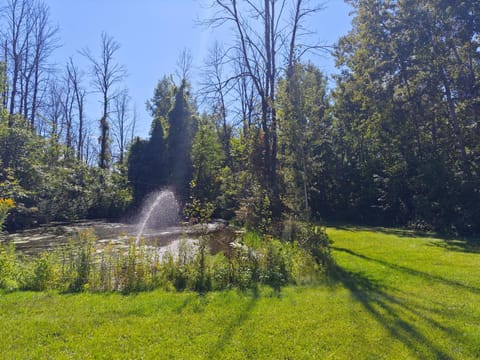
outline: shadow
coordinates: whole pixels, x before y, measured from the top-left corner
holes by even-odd
[[[373,316],[376,322],[389,332],[391,336],[405,344],[410,350],[421,358],[450,359],[452,358],[441,349],[424,334],[421,331],[410,318],[420,318],[431,326],[436,328],[444,332],[448,335],[457,337],[460,341],[461,333],[455,330],[444,326],[421,311],[414,305],[408,304],[401,299],[394,296],[386,291],[394,292],[394,288],[388,288],[378,281],[370,278],[360,272],[349,271],[337,265],[333,265],[329,272],[329,277],[330,285],[340,284],[349,290],[352,297],[359,302],[368,313]],[[432,308],[424,312],[433,312]]]
[[[332,227],[340,230],[352,232],[365,231],[380,233],[387,235],[393,235],[404,238],[416,238],[420,237],[423,238],[440,240],[444,242],[433,242],[429,244],[432,246],[436,246],[444,248],[448,250],[469,253],[480,253],[480,237],[461,237],[454,235],[443,234],[430,231],[411,230],[407,229],[395,228],[375,227],[352,225],[332,225]]]
[[[480,254],[480,239],[441,239],[442,241],[438,241],[429,243],[430,246],[443,248],[449,251],[453,251],[467,253],[471,253]]]
[[[412,269],[407,267],[387,262],[386,261],[374,258],[361,254],[355,252],[349,249],[338,247],[332,247],[333,250],[343,252],[362,259],[380,264],[389,268],[408,274],[412,276],[417,276],[422,278],[426,280],[437,282],[454,287],[458,287],[469,291],[475,293],[480,293],[480,288],[475,287],[464,284],[455,280],[447,279],[446,278],[421,271]]]
[[[177,307],[176,307],[174,311],[178,314],[180,314],[191,304],[192,304],[195,297],[195,295],[191,295],[189,296],[183,300],[183,302]]]
[[[250,318],[252,310],[255,308],[259,296],[257,291],[252,291],[252,295],[251,297],[242,309],[236,316],[232,318],[230,323],[226,328],[224,332],[220,337],[209,353],[206,358],[211,359],[220,359],[223,351],[230,342],[237,329],[246,321]]]
[[[340,230],[352,232],[365,231],[381,233],[387,235],[393,235],[406,238],[421,237],[428,238],[451,239],[450,237],[433,232],[416,230],[397,228],[391,228],[376,226],[370,226],[348,225],[333,225],[333,227]]]

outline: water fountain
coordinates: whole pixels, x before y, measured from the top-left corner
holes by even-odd
[[[150,194],[147,198],[143,206],[138,223],[139,225],[136,237],[136,243],[138,244],[146,229],[152,228],[156,230],[176,225],[179,220],[179,206],[174,193],[169,190],[163,190]]]
[[[88,230],[93,231],[100,247],[109,244],[115,247],[127,249],[130,240],[135,238],[135,242],[138,246],[142,239],[149,248],[156,249],[161,254],[168,252],[177,253],[180,245],[185,243],[195,246],[201,237],[208,234],[210,239],[209,245],[214,253],[229,248],[228,244],[237,236],[234,228],[227,228],[226,222],[216,221],[206,224],[201,224],[190,226],[180,226],[180,207],[173,192],[169,190],[163,190],[152,193],[146,198],[138,216],[127,222],[111,222],[103,220],[85,220],[67,223],[53,223],[36,228],[5,235],[4,243],[13,242],[17,250],[28,255],[34,255],[40,252],[54,249],[59,246],[69,244],[72,239],[76,239],[78,233]]]

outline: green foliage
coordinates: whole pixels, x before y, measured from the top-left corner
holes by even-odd
[[[72,220],[89,216],[114,217],[121,215],[132,200],[130,191],[121,169],[113,171],[96,169],[88,166],[84,163],[73,158],[68,149],[61,145],[55,139],[47,140],[35,134],[21,117],[14,116],[12,125],[8,126],[6,122],[0,122],[0,163],[4,165],[0,170],[0,198],[10,198],[15,201],[16,206],[8,220],[7,226],[12,229],[25,227],[53,220]]]
[[[96,168],[91,170],[93,173],[96,181],[89,190],[89,195],[94,196],[88,212],[89,217],[98,218],[117,218],[124,214],[126,210],[132,201],[132,195],[123,168],[113,171]]]
[[[24,283],[21,287],[28,290],[41,291],[56,289],[61,283],[59,257],[55,254],[44,252],[29,264],[31,271],[32,272],[24,277]]]
[[[204,201],[214,202],[221,194],[220,191],[221,171],[225,156],[220,142],[215,130],[213,123],[204,115],[200,120],[198,127],[192,146],[193,184],[196,186],[191,186],[193,196]]]
[[[328,242],[322,243],[316,238],[294,238],[293,242],[278,241],[271,237],[248,232],[240,239],[236,240],[220,252],[212,254],[210,246],[215,240],[205,231],[196,244],[186,240],[181,242],[175,254],[169,253],[160,256],[157,248],[149,247],[130,238],[127,248],[96,244],[96,237],[91,231],[80,233],[72,239],[69,245],[31,257],[20,257],[15,254],[13,245],[0,246],[0,288],[33,290],[37,291],[54,290],[72,292],[95,291],[93,292],[118,291],[125,293],[139,292],[159,288],[181,291],[191,290],[203,293],[213,290],[220,290],[230,288],[255,289],[262,284],[269,285],[277,292],[288,283],[304,283],[309,279],[315,279],[325,272],[328,264],[318,261],[318,252],[322,246],[328,246]]]
[[[263,189],[260,184],[255,181],[253,181],[248,189],[245,189],[244,195],[240,200],[239,208],[236,212],[236,220],[241,224],[252,230],[257,229],[263,233],[267,233],[270,231],[270,227],[272,220],[272,215],[270,206],[271,204],[269,195],[267,191]]]
[[[18,259],[15,253],[14,245],[11,243],[8,245],[4,245],[0,242],[0,289],[4,289],[9,291],[18,289],[19,285],[20,275],[20,271]]]
[[[174,105],[168,114],[168,121],[169,125],[168,136],[166,140],[167,146],[167,166],[169,173],[169,184],[174,186],[177,194],[181,198],[185,199],[188,195],[189,185],[193,175],[193,168],[191,152],[193,143],[197,129],[197,123],[196,112],[190,94],[190,86],[186,80],[182,80],[180,86],[176,89]]]
[[[192,195],[189,202],[185,206],[184,210],[184,214],[190,224],[202,224],[206,225],[210,221],[215,210],[215,205],[210,202],[201,201],[197,198]],[[195,188],[194,184],[192,184],[193,191]]]
[[[335,172],[325,172],[323,178],[331,177],[332,193],[341,198],[327,203],[334,204],[332,209],[319,209],[325,214],[329,213],[344,219],[349,211],[350,220],[416,226],[448,232],[470,233],[479,231],[477,218],[479,211],[478,148],[478,95],[471,86],[479,81],[478,22],[474,21],[479,11],[476,1],[465,1],[459,4],[430,1],[381,2],[369,1],[351,2],[357,11],[352,31],[340,40],[336,51],[337,63],[344,70],[337,78],[337,87],[334,91],[334,113],[336,120],[333,139],[337,155],[330,163]]]
[[[290,252],[278,241],[270,240],[267,246],[265,256],[264,254],[265,269],[261,275],[261,278],[265,284],[270,285],[277,293],[284,286],[290,282],[292,273],[291,266]]]
[[[147,109],[151,114],[154,120],[160,120],[162,126],[164,131],[168,134],[169,128],[169,124],[167,120],[168,115],[174,104],[175,100],[175,85],[171,76],[170,77],[164,76],[158,83],[154,91],[153,97],[147,103]]]
[[[94,253],[94,235],[91,233],[80,233],[78,245],[74,249],[73,257],[70,261],[69,278],[68,290],[72,292],[79,292],[89,288],[89,281],[91,272],[94,265],[93,259]]]
[[[318,265],[324,268],[329,266],[332,260],[330,250],[331,241],[326,233],[325,229],[311,223],[290,221],[286,225],[285,235],[287,236],[289,241],[294,241],[311,256]]]
[[[331,120],[329,112],[330,105],[327,95],[327,79],[315,65],[295,63],[287,78],[279,82],[279,86],[277,99],[278,105],[278,114],[281,130],[279,136],[279,145],[280,151],[279,158],[282,170],[283,184],[282,194],[283,202],[291,213],[308,220],[311,216],[313,193],[324,190],[318,184],[318,173],[325,163],[325,159],[330,146],[328,137],[331,131]]]
[[[149,155],[152,155],[148,150],[149,141],[139,139],[141,138],[136,138],[132,143],[129,150],[127,163],[128,171],[128,178],[133,190],[133,196],[136,201],[139,201],[147,195],[151,187],[148,181],[152,181],[151,176],[152,169]]]
[[[197,128],[196,110],[189,91],[190,85],[184,80],[179,87],[175,88],[171,79],[164,78],[159,83],[155,91],[154,97],[148,102],[147,106],[154,118],[151,125],[150,137],[148,141],[137,138],[131,145],[128,158],[128,178],[133,188],[135,203],[139,203],[151,192],[166,186],[174,187],[178,196],[184,200],[188,198],[189,184],[193,177],[192,148]]]
[[[8,215],[9,211],[15,207],[15,203],[12,199],[8,199],[0,198],[0,232],[1,232],[3,225],[4,222]]]

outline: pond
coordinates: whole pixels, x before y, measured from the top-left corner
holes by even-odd
[[[78,240],[78,233],[86,231],[92,231],[97,239],[97,248],[100,249],[108,244],[118,248],[127,248],[131,242],[136,240],[139,231],[138,224],[133,224],[98,220],[94,221],[79,221],[67,223],[54,223],[10,234],[4,233],[0,237],[3,244],[13,243],[17,252],[27,255],[33,255],[59,247]],[[240,231],[228,226],[224,221],[217,221],[208,224],[191,226],[183,225],[163,227],[158,229],[147,228],[143,230],[140,242],[150,248],[156,249],[161,254],[167,252],[176,253],[181,243],[186,243],[196,246],[202,236],[208,236],[208,242],[211,253],[217,253],[221,251],[227,253],[230,249],[230,243],[242,235]]]

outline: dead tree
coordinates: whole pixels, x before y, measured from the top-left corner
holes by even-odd
[[[264,184],[270,191],[275,208],[279,203],[279,196],[277,182],[277,137],[278,127],[276,107],[276,93],[277,81],[280,75],[278,64],[281,56],[293,61],[297,48],[296,41],[302,35],[300,31],[304,18],[320,9],[316,7],[309,8],[307,0],[247,0],[243,1],[233,0],[215,0],[212,5],[216,11],[212,17],[205,22],[210,26],[217,27],[225,25],[232,25],[235,33],[235,44],[228,49],[233,49],[236,57],[239,53],[243,72],[241,76],[247,77],[251,80],[260,101],[260,128],[262,132],[264,171],[262,175]],[[290,36],[289,47],[285,45]],[[292,16],[288,14],[289,9],[294,18],[291,22]]]
[[[131,133],[133,129],[133,125],[130,116],[130,101],[131,99],[128,92],[128,89],[124,89],[115,96],[114,101],[113,131],[114,130],[113,136],[115,140],[118,151],[118,160],[119,164],[124,164],[124,157],[128,143],[133,136]]]
[[[84,109],[85,105],[86,91],[81,84],[82,76],[78,68],[74,63],[72,58],[70,58],[66,68],[69,83],[72,87],[73,92],[73,96],[76,104],[77,116],[78,121],[77,124],[77,144],[76,155],[78,160],[83,160],[84,149],[85,135],[85,126]]]
[[[100,134],[99,141],[100,145],[99,156],[99,167],[103,169],[109,169],[111,158],[109,131],[110,132],[109,114],[110,104],[113,98],[113,89],[114,85],[123,80],[126,75],[126,69],[115,61],[115,56],[120,48],[119,43],[105,33],[101,34],[101,50],[99,58],[94,57],[89,49],[86,49],[81,52],[90,62],[92,67],[92,83],[94,87],[101,95],[103,112],[100,121]]]
[[[33,56],[32,63],[31,94],[30,98],[31,104],[31,108],[29,118],[31,127],[34,128],[36,124],[36,119],[40,95],[42,84],[52,70],[48,62],[49,57],[58,46],[58,37],[57,39],[58,27],[50,25],[49,9],[44,3],[37,3],[34,9],[34,23],[32,31],[33,40]]]
[[[4,30],[2,34],[2,42],[9,78],[9,90],[8,98],[10,115],[20,112],[30,123],[30,127],[34,127],[38,109],[42,83],[45,89],[47,75],[49,71],[48,58],[57,46],[57,35],[58,29],[50,24],[49,9],[44,3],[31,0],[8,0],[2,11],[2,18],[4,25]]]
[[[226,100],[233,87],[229,79],[225,78],[224,69],[226,59],[225,52],[219,43],[215,43],[214,47],[210,51],[202,76],[201,88],[200,92],[205,103],[212,107],[216,120],[217,132],[221,141],[226,158],[226,164],[231,165],[230,143],[232,128],[227,119]]]

